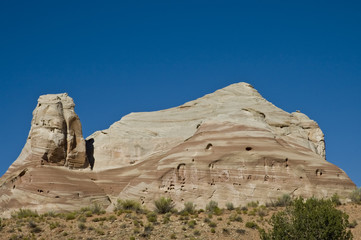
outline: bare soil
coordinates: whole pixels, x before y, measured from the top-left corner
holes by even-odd
[[[73,239],[87,239],[85,240],[97,239],[164,239],[260,239],[257,227],[269,229],[268,221],[272,214],[284,208],[248,207],[247,211],[238,209],[232,210],[224,210],[218,216],[214,214],[210,215],[204,212],[186,216],[174,213],[166,215],[162,214],[158,214],[156,219],[148,219],[146,213],[137,213],[129,211],[120,214],[110,213],[105,213],[97,215],[87,216],[83,213],[63,214],[57,215],[51,214],[34,217],[26,217],[6,219],[2,219],[0,229],[0,239],[64,239],[68,240]],[[361,205],[350,204],[340,206],[337,208],[349,214],[349,223],[355,220],[358,224],[351,230],[355,239],[361,239]]]

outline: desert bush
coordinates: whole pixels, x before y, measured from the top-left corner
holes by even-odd
[[[181,212],[182,214],[182,212],[186,213],[193,214],[196,212],[196,205],[194,203],[190,202],[186,202],[185,204],[184,202],[184,208]]]
[[[331,201],[337,206],[340,206],[341,204],[340,198],[338,194],[336,193],[331,197]]]
[[[271,229],[267,234],[264,230],[260,231],[261,235],[261,239],[265,240],[276,239],[282,239],[286,240],[291,239],[325,239],[329,240],[336,239],[352,239],[352,233],[347,228],[348,224],[348,216],[340,210],[337,210],[331,200],[320,200],[313,198],[311,198],[305,201],[301,198],[297,198],[285,211],[281,211],[273,215],[270,221]]]
[[[189,220],[187,224],[189,228],[194,228],[196,224],[197,224],[195,220],[190,220],[190,222]]]
[[[115,215],[110,215],[108,218],[109,221],[113,222],[117,219]]]
[[[90,210],[93,214],[100,215],[105,213],[105,211],[102,206],[98,203],[95,203],[90,206]]]
[[[11,214],[12,217],[14,218],[23,219],[21,218],[37,217],[39,216],[37,212],[35,211],[33,211],[29,209],[19,209],[19,211],[17,211]]]
[[[220,215],[222,214],[222,210],[218,207],[218,203],[215,201],[211,200],[206,206],[206,211],[210,214]]]
[[[50,217],[54,218],[58,216],[58,214],[57,214],[53,211],[48,211],[48,212],[43,214],[42,216],[46,217]]]
[[[233,203],[229,202],[227,202],[226,205],[227,210],[234,210],[235,209]]]
[[[56,228],[60,226],[59,222],[51,222],[50,224],[49,222],[49,227],[51,230]]]
[[[237,229],[236,228],[236,232],[239,234],[245,235],[244,234],[247,232],[243,229],[239,229],[241,228]]]
[[[215,233],[215,231],[216,233],[215,228],[211,228],[211,233]]]
[[[252,228],[253,229],[258,228],[258,225],[254,222],[248,222],[244,225],[248,228]]]
[[[266,203],[266,206],[269,207],[282,207],[289,206],[292,202],[292,200],[289,194],[283,194],[281,198],[280,196],[277,201],[273,201]]]
[[[196,236],[200,236],[201,234],[199,230],[196,230],[192,233]]]
[[[162,197],[157,200],[154,201],[154,202],[156,209],[157,212],[163,214],[170,212],[171,212],[175,205],[171,198],[168,198]]]
[[[3,222],[1,218],[0,219],[0,231],[4,228],[5,224]]]
[[[148,221],[153,223],[156,222],[157,222],[157,214],[154,212],[149,212],[146,216]]]
[[[283,194],[282,197],[278,198],[277,205],[278,206],[282,207],[289,206],[291,204],[292,200],[289,194]]]
[[[249,207],[253,207],[254,208],[258,207],[259,203],[258,201],[253,201],[251,202],[250,202],[246,205]]]
[[[71,212],[66,214],[65,213],[65,218],[67,221],[70,220],[74,220],[76,217],[77,213],[75,212]]]
[[[210,222],[208,223],[209,227],[214,228],[218,225],[214,222]]]
[[[229,220],[232,221],[242,222],[243,221],[241,215],[240,217],[237,213],[233,213],[229,216]]]
[[[350,228],[355,228],[358,224],[356,220],[354,220],[348,224],[347,227]]]
[[[85,224],[81,222],[81,223],[78,224],[78,228],[82,231],[86,229],[86,225]]]
[[[31,230],[30,229],[31,233],[37,233],[42,232],[42,230],[34,221],[30,220],[29,219],[28,225]]]
[[[350,197],[351,201],[357,204],[361,204],[361,186],[360,188],[356,188],[352,193],[351,191]]]
[[[218,203],[215,201],[211,200],[206,206],[206,211],[211,212],[215,211],[213,210],[217,208],[218,208]]]
[[[125,210],[129,210],[134,211],[138,213],[142,211],[142,208],[140,203],[134,200],[119,200],[118,198],[117,203],[114,208],[114,211]]]

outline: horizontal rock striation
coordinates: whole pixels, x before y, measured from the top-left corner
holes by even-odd
[[[81,135],[81,126],[78,118],[73,110],[74,104],[67,95],[48,95],[40,97],[38,106],[34,111],[34,116],[28,141],[20,156],[1,179],[0,204],[3,211],[8,212],[17,207],[32,207],[42,211],[53,209],[61,210],[98,201],[111,209],[112,203],[118,198],[129,198],[138,200],[147,205],[151,205],[156,197],[169,196],[180,206],[187,201],[192,201],[202,208],[210,200],[214,200],[223,205],[228,202],[238,205],[253,201],[267,202],[278,198],[283,194],[307,197],[329,197],[336,193],[344,197],[356,187],[343,170],[325,160],[325,146],[323,134],[316,122],[299,112],[287,113],[266,100],[250,85],[246,83],[234,84],[181,106],[161,111],[129,114],[105,130],[96,132],[87,138],[86,145]],[[64,99],[59,102],[51,100],[57,98]],[[84,168],[74,171],[68,168]],[[33,201],[25,201],[27,195]]]

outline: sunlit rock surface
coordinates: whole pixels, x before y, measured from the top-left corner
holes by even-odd
[[[232,202],[236,205],[244,204],[250,201],[259,201],[263,203],[276,199],[283,194],[308,197],[328,197],[336,193],[345,197],[356,186],[341,169],[325,160],[325,146],[323,134],[317,123],[300,112],[288,113],[278,108],[266,100],[250,85],[246,83],[234,84],[181,106],[161,111],[129,114],[105,130],[96,132],[87,138],[85,154],[80,122],[73,110],[74,106],[72,100],[63,100],[61,105],[55,101],[40,101],[45,98],[59,96],[70,99],[66,94],[40,96],[38,105],[35,111],[29,138],[20,156],[1,179],[0,206],[5,213],[9,213],[12,209],[19,207],[33,208],[39,211],[58,210],[69,210],[97,201],[110,209],[117,198],[129,198],[138,200],[149,207],[159,196],[170,196],[180,208],[185,201],[192,201],[202,208],[211,200],[217,201],[222,207],[227,202]],[[70,109],[69,115],[64,109]],[[77,170],[71,168],[83,168]]]

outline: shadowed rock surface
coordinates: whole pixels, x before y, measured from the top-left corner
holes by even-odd
[[[52,210],[69,210],[98,201],[110,209],[117,198],[127,198],[139,200],[146,205],[151,205],[156,197],[169,196],[180,206],[187,201],[191,201],[201,208],[210,200],[218,201],[222,207],[227,201],[238,205],[253,201],[265,202],[276,199],[284,194],[308,197],[329,197],[336,193],[344,197],[355,188],[354,184],[341,169],[325,160],[325,146],[323,134],[316,122],[299,112],[287,113],[266,100],[250,85],[246,83],[234,84],[181,106],[161,111],[129,114],[105,130],[96,132],[87,138],[86,144],[82,137],[80,120],[74,112],[74,102],[66,94],[48,95],[39,97],[39,103],[35,110],[29,137],[22,153],[1,179],[0,205],[3,212],[8,213],[15,208],[32,208],[42,212]]]

